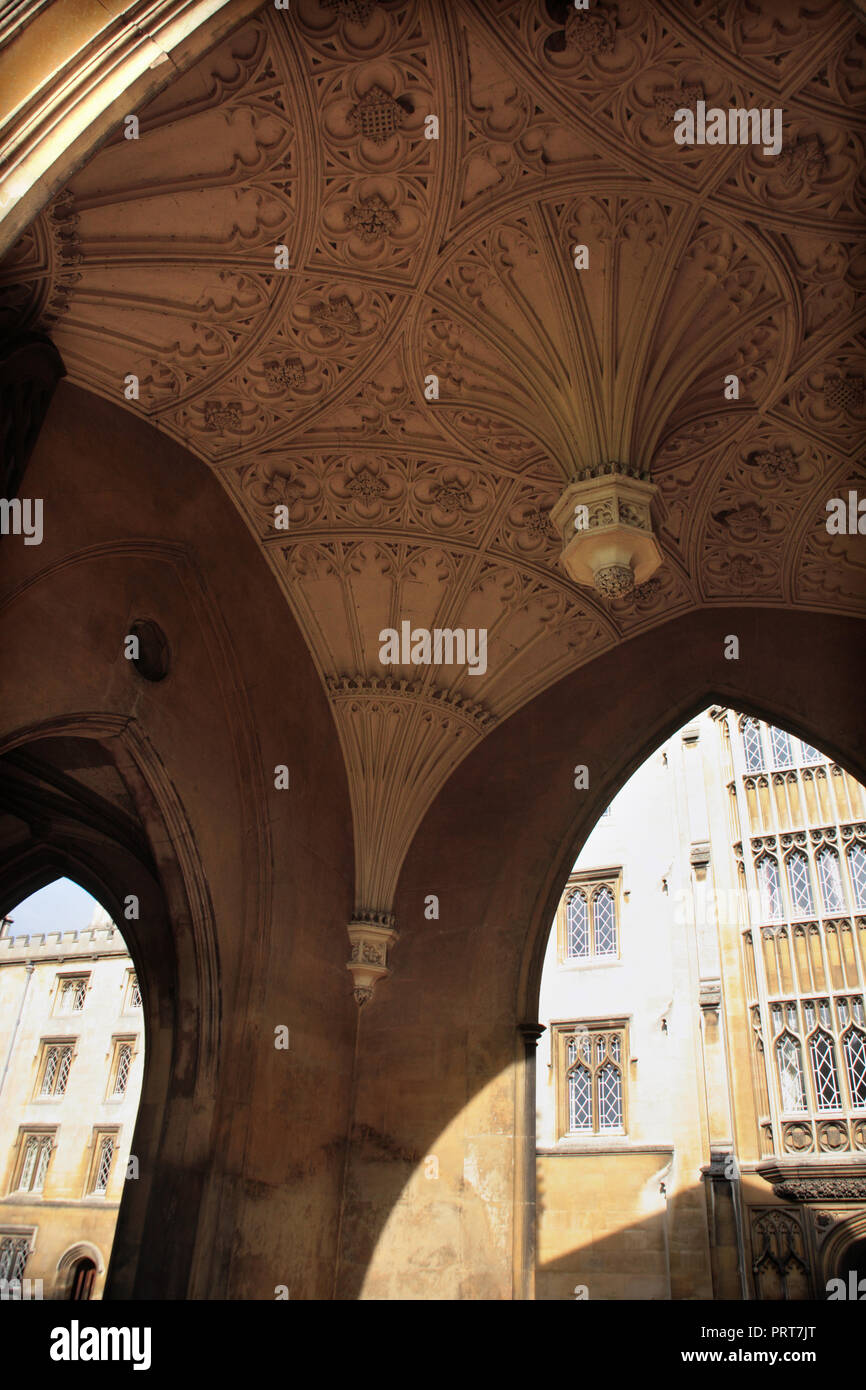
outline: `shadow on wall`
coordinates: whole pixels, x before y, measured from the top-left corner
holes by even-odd
[[[598,1204],[567,1208],[549,1201],[543,1176],[537,1187],[538,1245],[536,1300],[709,1300],[732,1297],[739,1282],[734,1227],[718,1230],[712,1253],[709,1248],[707,1201],[704,1185],[696,1185],[667,1198],[660,1191],[657,1210],[637,1219],[633,1203],[626,1206],[616,1188],[599,1186]],[[795,1204],[769,1204],[745,1206],[747,1298],[762,1301],[826,1301],[830,1279],[847,1280],[850,1269],[866,1275],[865,1243],[859,1234],[866,1219],[866,1208],[852,1208],[840,1213],[827,1225],[827,1213]],[[721,1279],[724,1292],[713,1293]]]

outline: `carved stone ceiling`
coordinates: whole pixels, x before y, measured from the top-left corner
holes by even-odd
[[[585,14],[563,0],[294,0],[288,12],[269,5],[140,113],[140,140],[113,138],[38,218],[3,267],[3,320],[52,333],[73,382],[123,404],[123,376],[137,374],[142,395],[127,407],[191,449],[216,473],[260,543],[305,634],[332,699],[355,798],[358,912],[387,913],[406,846],[437,789],[483,732],[566,673],[629,636],[695,607],[751,603],[861,612],[865,560],[855,537],[827,535],[825,503],[865,477],[858,455],[866,412],[863,350],[864,30],[843,0],[600,0]],[[570,479],[606,459],[640,466],[659,488],[652,514],[665,563],[653,580],[611,603],[566,578],[548,513]],[[775,159],[750,146],[677,146],[672,112],[701,98],[712,105],[783,109],[784,148]],[[415,626],[489,629],[488,671],[482,677],[455,666],[383,668],[378,633],[407,619]],[[290,531],[274,530],[274,505],[290,506]],[[740,376],[740,399],[724,400],[726,374]],[[290,269],[274,269],[275,244],[288,246]],[[574,269],[576,243],[589,247],[589,270]],[[426,115],[439,116],[440,139],[425,139]],[[424,399],[428,374],[439,376],[439,400]]]

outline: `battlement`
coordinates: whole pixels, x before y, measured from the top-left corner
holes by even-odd
[[[75,930],[0,937],[0,965],[69,957],[83,961],[89,957],[110,955],[115,956],[129,955],[121,933],[112,925]]]

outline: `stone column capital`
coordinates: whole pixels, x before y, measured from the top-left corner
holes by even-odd
[[[518,1031],[523,1039],[527,1049],[535,1048],[543,1032],[546,1031],[546,1026],[536,1022],[523,1022],[518,1025]]]

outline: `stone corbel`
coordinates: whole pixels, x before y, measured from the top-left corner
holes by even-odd
[[[576,583],[593,588],[604,597],[611,599],[620,597],[650,578],[663,563],[662,552],[652,532],[650,504],[658,489],[637,468],[623,463],[607,462],[586,470],[568,487],[549,514],[562,539],[561,565]]]
[[[396,942],[398,935],[393,914],[385,912],[364,912],[357,915],[348,925],[348,933],[351,945],[351,953],[347,968],[352,972],[354,997],[360,1008],[371,999],[377,981],[391,973],[387,963],[388,949]]]
[[[719,978],[705,978],[700,980],[699,987],[699,1003],[701,1010],[704,1014],[713,1016],[717,1019],[720,1011],[721,1001],[721,982]]]
[[[699,882],[705,880],[711,857],[709,842],[694,842],[691,847],[690,854],[690,863],[695,873],[696,878]]]

